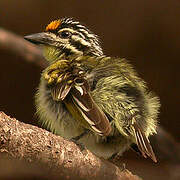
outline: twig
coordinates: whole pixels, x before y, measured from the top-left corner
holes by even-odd
[[[165,161],[172,164],[180,164],[180,145],[163,127],[159,126],[157,130],[157,134],[154,136],[152,136],[151,140],[155,150],[155,152],[160,162]]]
[[[3,29],[4,28],[0,28],[0,47],[1,49],[5,49],[12,52],[17,54],[23,57],[23,59],[29,62],[30,62],[34,63],[43,68],[47,66],[47,63],[43,57],[40,48],[39,48],[32,44],[27,41],[25,41],[22,37],[15,34],[13,34],[13,33]]]

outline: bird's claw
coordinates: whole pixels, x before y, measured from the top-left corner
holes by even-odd
[[[76,138],[72,138],[71,141],[75,143],[79,148],[81,151],[85,150],[85,146],[81,143],[76,140]]]

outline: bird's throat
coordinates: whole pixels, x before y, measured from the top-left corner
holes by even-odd
[[[43,49],[43,54],[47,61],[51,63],[59,59],[60,55],[62,54],[61,49],[58,48],[53,46],[44,46]]]

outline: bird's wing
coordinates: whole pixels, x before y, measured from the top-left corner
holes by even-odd
[[[142,129],[138,123],[134,121],[133,125],[132,126],[132,127],[134,134],[137,146],[143,157],[147,158],[147,156],[151,158],[154,162],[157,162],[157,160],[152,148],[150,143],[148,139],[145,135]]]
[[[63,101],[68,94],[72,87],[72,85],[70,85],[65,82],[60,82],[62,83],[59,83],[52,88],[51,91],[52,98],[56,101],[60,101],[59,100]]]
[[[79,111],[83,117],[88,123],[92,129],[100,135],[108,136],[111,131],[111,126],[108,119],[104,113],[97,105],[94,101],[90,94],[90,92],[86,90],[88,89],[86,85],[85,84],[82,86],[76,87],[72,88],[72,89],[71,93],[73,102],[76,106]],[[82,89],[82,90],[80,89],[81,87]]]
[[[108,119],[104,113],[98,106],[94,101],[90,93],[90,90],[88,82],[83,78],[79,78],[74,85],[68,85],[66,81],[62,82],[54,87],[51,91],[53,99],[58,101],[59,100],[64,101],[65,104],[67,108],[75,119],[82,119],[86,121],[86,124],[88,124],[92,130],[96,132],[97,134],[107,136],[109,135],[111,131],[111,127],[110,123]],[[81,117],[77,114],[81,113]]]

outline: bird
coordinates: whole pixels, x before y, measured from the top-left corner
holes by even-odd
[[[40,122],[43,127],[51,132],[64,138],[81,144],[97,156],[101,158],[109,159],[117,155],[122,155],[123,152],[131,148],[146,158],[148,157],[157,163],[157,159],[148,138],[152,135],[157,133],[156,130],[158,123],[158,117],[160,105],[159,97],[154,93],[149,90],[146,83],[138,74],[129,61],[124,58],[118,58],[107,56],[103,53],[100,43],[99,37],[92,32],[83,24],[71,18],[65,17],[50,22],[42,32],[24,36],[25,40],[42,47],[43,54],[49,65],[42,72],[38,89],[35,98],[37,113]]]

